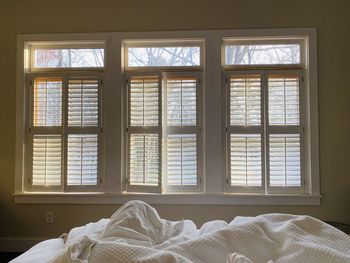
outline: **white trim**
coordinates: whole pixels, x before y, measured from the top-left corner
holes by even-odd
[[[203,113],[202,117],[203,123],[202,129],[203,147],[203,175],[202,182],[205,193],[219,194],[223,191],[225,168],[224,161],[225,155],[223,111],[222,72],[222,41],[226,39],[269,38],[306,38],[306,44],[309,48],[305,56],[306,66],[310,71],[305,73],[306,100],[311,102],[306,108],[305,120],[307,124],[305,128],[306,154],[307,164],[305,168],[306,174],[310,174],[311,182],[307,183],[310,188],[306,190],[316,196],[320,194],[319,165],[318,109],[317,72],[317,43],[316,28],[282,28],[274,29],[210,30],[186,31],[132,32],[48,34],[23,34],[17,36],[17,72],[16,95],[16,153],[15,176],[15,194],[24,193],[24,176],[25,166],[24,153],[26,149],[25,145],[26,111],[27,104],[24,73],[28,71],[29,63],[27,57],[29,50],[25,43],[42,42],[81,41],[94,42],[105,42],[105,76],[103,86],[105,100],[102,106],[103,118],[104,143],[105,169],[105,192],[115,195],[122,192],[126,161],[124,153],[126,144],[125,133],[126,124],[123,101],[125,94],[125,80],[123,76],[123,41],[166,39],[204,39],[203,62],[204,70],[203,79]],[[164,198],[171,204],[172,196]],[[276,199],[276,195],[272,196],[268,195],[267,198]],[[69,203],[66,197],[63,203]],[[73,70],[79,73],[79,68]],[[148,195],[144,195],[146,200]],[[297,198],[293,196],[289,198]]]
[[[213,205],[295,205],[316,206],[320,205],[321,200],[321,196],[317,195],[291,195],[284,195],[278,194],[274,195],[244,194],[211,194],[195,193],[167,194],[134,193],[110,194],[88,193],[62,193],[60,194],[54,193],[23,194],[14,195],[15,201],[18,204],[23,204],[27,203],[34,204],[122,204],[132,200],[136,200],[140,199],[150,204],[160,204]]]
[[[0,239],[0,252],[24,252],[29,249],[33,246],[47,239],[48,238],[11,238],[3,237],[1,238]]]

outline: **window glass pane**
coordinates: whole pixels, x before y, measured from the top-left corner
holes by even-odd
[[[100,67],[104,67],[104,49],[98,48],[84,48],[62,49],[34,49],[34,68],[71,68]]]
[[[99,111],[98,106],[98,80],[69,80],[68,87],[68,126],[98,126],[98,115]]]
[[[261,81],[260,76],[235,76],[230,78],[230,119],[231,125],[261,125]]]
[[[33,126],[61,126],[62,110],[62,80],[49,78],[50,79],[35,79],[34,83],[33,98]]]
[[[98,165],[98,136],[91,134],[87,135],[73,134],[69,134],[68,137],[67,162],[67,185],[97,185]]]
[[[261,142],[261,138],[260,134],[230,134],[230,164],[231,186],[262,186],[262,163]]]
[[[257,65],[262,64],[301,64],[300,51],[300,44],[256,44],[254,45],[229,45],[225,46],[225,65]]]
[[[196,134],[178,134],[174,135],[168,135],[167,144],[167,185],[197,185],[197,139]]]
[[[129,122],[131,126],[159,126],[159,85],[158,78],[132,78],[130,83],[129,96],[130,103],[129,108]]]
[[[129,138],[129,167],[130,185],[142,185],[157,186],[159,177],[159,138],[158,134],[131,134]]]
[[[268,77],[268,99],[269,125],[299,125],[300,121],[299,104],[299,76],[272,76],[274,75]]]
[[[178,46],[180,47],[128,47],[127,50],[128,59],[127,64],[130,67],[150,67],[173,66],[200,66],[200,46],[190,47],[184,47]]]
[[[300,162],[301,158],[300,153],[300,134],[271,134],[269,137],[269,163],[270,175],[269,173],[270,186],[278,186],[282,187],[295,186],[301,186],[301,166]]]
[[[62,147],[60,135],[33,135],[33,149],[32,172],[32,186],[57,186],[61,185],[61,147]]]
[[[167,117],[169,126],[196,126],[196,119],[197,115],[196,110],[196,92],[197,80],[193,78],[176,78],[172,79],[166,79],[167,93]]]

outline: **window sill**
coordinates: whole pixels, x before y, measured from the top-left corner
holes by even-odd
[[[14,194],[14,200],[16,204],[122,204],[131,200],[139,199],[151,204],[175,204],[198,205],[304,205],[319,206],[321,202],[321,195],[299,195],[274,194],[268,195],[246,194],[205,194],[201,193],[175,194],[151,194],[129,193],[116,194],[96,193],[21,193],[19,194]]]

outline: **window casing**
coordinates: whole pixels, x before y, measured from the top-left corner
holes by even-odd
[[[103,187],[103,144],[102,121],[102,73],[96,69],[95,64],[89,65],[83,50],[88,50],[88,54],[92,49],[77,49],[80,43],[65,44],[55,45],[55,49],[45,44],[45,49],[41,49],[41,45],[31,45],[31,67],[26,74],[28,95],[28,101],[26,137],[26,178],[25,190],[33,192],[82,192],[101,191]],[[97,60],[103,67],[103,56],[99,47]],[[73,69],[72,61],[84,66],[84,68]],[[37,58],[37,50],[45,50],[45,55]],[[50,57],[57,65],[50,63]]]
[[[316,31],[312,29],[290,29],[262,30],[232,30],[165,32],[136,32],[85,34],[31,35],[20,35],[18,41],[19,53],[17,95],[16,185],[15,198],[16,202],[97,202],[108,203],[123,202],[131,198],[139,198],[152,203],[237,204],[319,204],[317,100],[317,60]],[[297,129],[301,130],[302,138],[300,145],[302,149],[300,153],[303,189],[282,192],[276,187],[268,188],[267,183],[266,158],[266,153],[262,152],[262,163],[261,168],[263,175],[261,181],[264,187],[250,191],[237,187],[234,191],[227,183],[228,168],[227,161],[227,110],[225,106],[227,102],[225,78],[227,74],[238,75],[243,72],[254,75],[258,72],[266,79],[267,74],[274,72],[290,74],[291,70],[302,71],[303,83],[299,86],[303,88],[302,117],[303,121]],[[101,97],[101,116],[99,158],[102,180],[98,187],[85,188],[77,186],[63,186],[55,192],[87,192],[83,195],[73,195],[66,194],[61,196],[46,194],[43,200],[36,191],[47,192],[47,188],[35,189],[28,188],[28,173],[31,169],[28,160],[28,131],[30,127],[26,122],[30,118],[28,95],[29,79],[37,75],[48,77],[63,77],[66,83],[70,77],[81,78],[85,73],[92,74],[94,78],[103,80],[103,98]],[[178,75],[196,78],[199,84],[199,120],[196,129],[201,140],[197,147],[198,159],[197,170],[200,186],[172,189],[162,181],[154,192],[162,195],[148,195],[145,189],[128,189],[129,178],[127,178],[128,164],[128,134],[131,128],[128,123],[126,79],[142,76],[157,76],[161,87],[161,116],[162,122],[159,128],[162,139],[161,144],[160,174],[165,175],[164,170],[167,152],[163,143],[167,135],[164,118],[166,108],[164,94],[166,90],[165,79]],[[161,47],[165,41],[168,47],[173,47],[174,40],[180,40],[193,47],[193,40],[201,39],[200,66],[192,66],[189,71],[187,66],[130,67],[126,66],[125,42],[133,43],[134,47],[140,47],[146,40],[152,47],[156,41]],[[300,44],[300,64],[262,65],[225,65],[224,48],[226,44],[232,45],[238,38],[244,46],[249,39],[251,46],[263,43],[269,45],[274,43],[283,44]],[[31,51],[30,46],[37,44],[57,48],[63,41],[68,49],[79,48],[76,43],[86,42],[82,48],[93,48],[95,43],[99,43],[96,48],[104,48],[104,67],[74,68],[32,68],[30,59]],[[262,129],[261,147],[265,149],[267,140],[266,129]],[[63,161],[62,173],[66,171],[66,152],[60,153]],[[193,134],[195,128],[185,127],[194,130],[178,131],[184,134]],[[280,134],[283,127],[271,127]],[[268,122],[262,115],[262,127]],[[168,143],[180,143],[179,137]],[[284,140],[286,145],[294,142]],[[60,141],[65,148],[66,141]],[[237,129],[234,129],[232,134],[237,134]],[[63,89],[69,86],[64,82]],[[68,180],[63,177],[63,184]],[[175,157],[180,155],[175,151]],[[66,121],[63,116],[62,123]],[[224,86],[224,91],[219,89]],[[237,135],[243,134],[242,130]]]
[[[125,42],[127,87],[127,100],[126,156],[125,189],[128,192],[151,192],[155,193],[176,192],[200,192],[202,187],[201,171],[202,157],[201,146],[202,142],[201,127],[201,64],[201,42],[191,42],[192,46],[182,40],[172,42],[160,43],[148,41],[143,44],[138,42],[135,48],[135,42]],[[139,55],[139,62],[143,63],[143,67],[134,63]]]

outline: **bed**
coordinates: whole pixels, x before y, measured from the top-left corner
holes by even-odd
[[[141,201],[131,201],[124,205],[114,213],[110,219],[102,219],[97,222],[71,229],[69,233],[58,238],[43,241],[12,261],[10,263],[49,262],[54,263],[89,262],[93,263],[118,262],[122,263],[131,262],[172,262],[176,263],[181,262],[187,263],[198,262],[247,263],[310,262],[350,262],[350,237],[343,232],[321,221],[309,216],[281,214],[267,214],[254,217],[237,217],[230,223],[221,220],[209,221],[199,228],[190,220],[171,221],[160,218],[156,210],[149,205]]]

